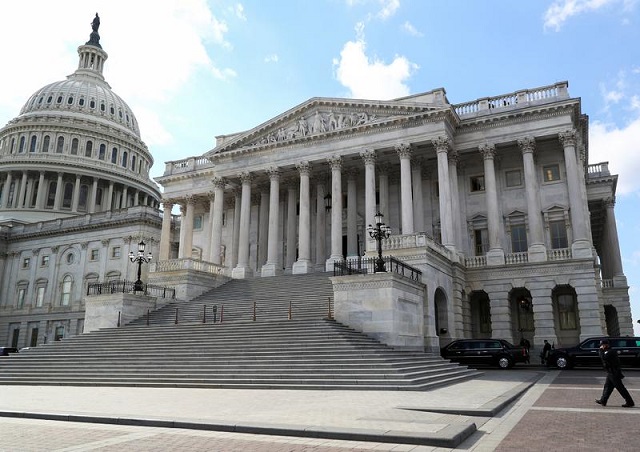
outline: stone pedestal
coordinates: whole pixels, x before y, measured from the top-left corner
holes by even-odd
[[[425,330],[424,321],[424,300],[425,286],[421,283],[404,278],[392,273],[376,273],[372,275],[355,275],[335,277],[331,278],[334,290],[334,317],[338,321],[368,335],[385,344],[400,350],[410,350],[423,351]]]
[[[140,317],[147,314],[148,310],[153,310],[157,308],[156,298],[146,296],[142,294],[118,293],[85,297],[85,317],[83,334],[103,328],[114,328],[118,326],[118,320],[122,326]]]

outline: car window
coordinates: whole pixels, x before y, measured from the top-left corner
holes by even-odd
[[[584,342],[582,346],[583,349],[595,349],[599,348],[599,344],[600,340],[598,339],[592,339]]]
[[[465,349],[465,343],[463,342],[453,342],[449,347],[450,350],[461,350]]]
[[[477,349],[481,349],[486,348],[485,342],[481,341],[477,341],[469,344],[471,346],[468,348]]]
[[[611,341],[611,347],[620,348],[630,347],[629,346],[631,341],[627,341],[626,339],[619,339]]]
[[[499,341],[491,341],[487,343],[487,348],[495,349],[498,348],[502,348],[501,345]]]

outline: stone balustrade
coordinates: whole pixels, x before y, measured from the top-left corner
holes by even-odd
[[[225,274],[225,267],[208,262],[189,258],[181,258],[179,259],[175,259],[153,262],[150,265],[150,272],[167,272],[185,270],[191,270],[213,274]]]
[[[562,260],[571,259],[572,257],[571,249],[569,248],[562,248],[558,249],[555,249],[547,250],[547,254],[548,260]]]
[[[182,160],[166,162],[163,176],[173,175],[195,171],[202,169],[213,168],[214,164],[208,159],[204,157],[190,157]]]

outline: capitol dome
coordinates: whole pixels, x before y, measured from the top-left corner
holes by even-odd
[[[22,107],[20,114],[0,130],[0,221],[30,223],[86,213],[95,213],[142,205],[158,208],[160,202],[160,193],[156,184],[150,179],[149,172],[154,160],[141,138],[137,119],[125,101],[113,92],[103,75],[104,64],[108,57],[100,44],[99,18],[96,14],[89,41],[78,47],[79,62],[76,71],[65,80],[51,83],[37,90]]]

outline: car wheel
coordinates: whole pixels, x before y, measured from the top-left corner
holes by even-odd
[[[502,369],[507,369],[512,367],[513,365],[513,360],[507,356],[503,356],[498,358],[498,366]]]
[[[557,368],[562,370],[564,369],[568,369],[572,368],[567,357],[563,356],[559,356],[556,360],[555,364]]]

